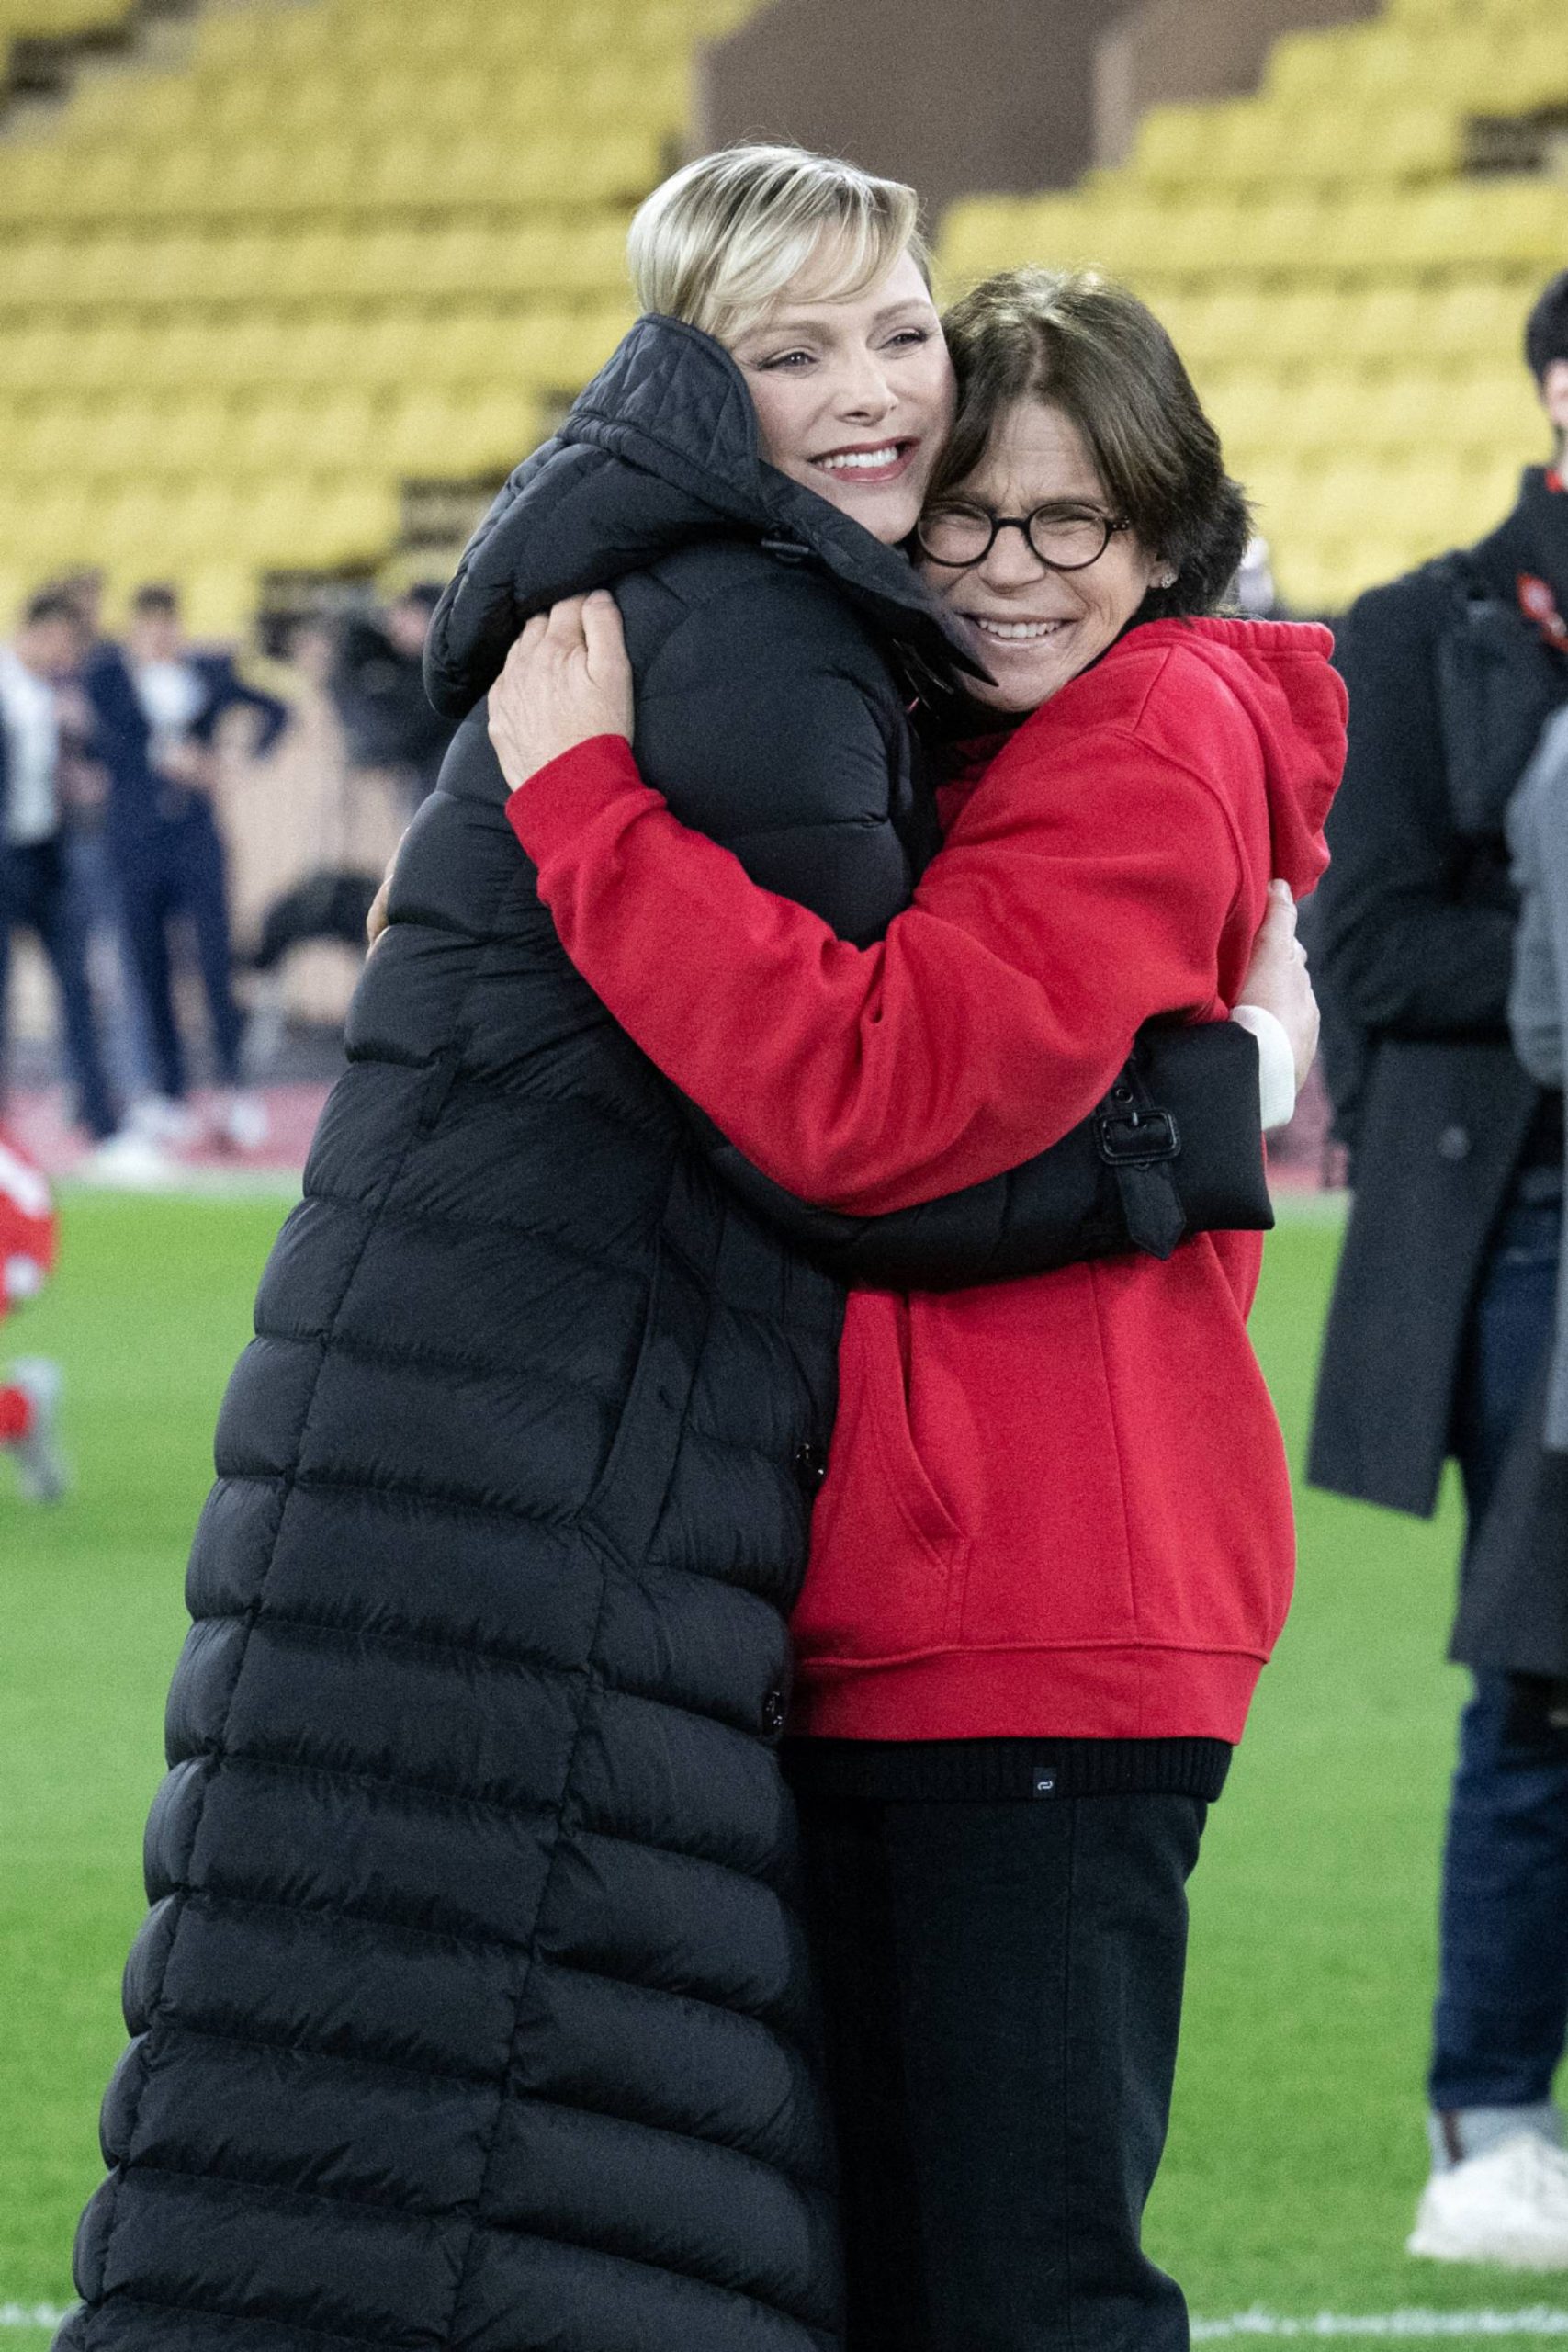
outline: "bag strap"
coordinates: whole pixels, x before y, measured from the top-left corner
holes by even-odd
[[[1100,1159],[1113,1170],[1131,1241],[1137,1250],[1162,1261],[1168,1259],[1186,1233],[1186,1215],[1175,1180],[1174,1164],[1182,1148],[1175,1117],[1156,1104],[1144,1078],[1136,1049],[1094,1114],[1097,1146]]]

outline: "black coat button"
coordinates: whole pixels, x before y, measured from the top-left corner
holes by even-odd
[[[1438,1138],[1437,1150],[1441,1159],[1451,1163],[1459,1163],[1468,1157],[1472,1149],[1472,1139],[1469,1130],[1456,1123],[1444,1128]]]
[[[764,1731],[771,1738],[782,1735],[785,1725],[787,1712],[785,1698],[782,1690],[775,1688],[767,1693],[762,1705],[762,1723]]]
[[[793,1465],[801,1483],[807,1492],[814,1494],[825,1481],[828,1468],[828,1450],[823,1444],[807,1442],[796,1448],[792,1457]]]

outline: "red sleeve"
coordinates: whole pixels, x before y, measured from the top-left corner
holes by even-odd
[[[1118,728],[1077,738],[1067,777],[1017,740],[971,796],[908,909],[875,946],[854,948],[804,908],[756,888],[729,852],[680,825],[641,780],[626,741],[602,736],[551,763],[510,799],[509,813],[569,956],[623,1027],[758,1167],[798,1195],[867,1215],[940,1196],[1021,1163],[1066,1134],[1102,1098],[1148,1016],[1215,1012],[1217,947],[1243,882],[1243,863],[1228,811],[1209,783]]]

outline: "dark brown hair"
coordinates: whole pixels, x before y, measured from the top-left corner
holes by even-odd
[[[1532,307],[1525,330],[1525,357],[1539,385],[1543,383],[1547,369],[1554,360],[1568,359],[1568,270],[1551,278]]]
[[[978,466],[1000,413],[1021,398],[1034,396],[1058,404],[1078,428],[1115,514],[1125,518],[1145,548],[1178,571],[1173,586],[1149,591],[1138,618],[1212,613],[1226,595],[1252,532],[1246,493],[1225,472],[1220,444],[1171,339],[1154,314],[1130,291],[1091,270],[1054,271],[1028,266],[992,276],[947,311],[943,323],[958,378],[958,406],[953,433],[931,490],[933,502],[950,494]]]

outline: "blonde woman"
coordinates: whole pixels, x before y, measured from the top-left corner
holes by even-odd
[[[632,240],[646,318],[479,527],[433,630],[432,687],[462,727],[398,862],[388,928],[351,1012],[349,1051],[221,1415],[215,1487],[190,1564],[193,1628],[170,1702],[168,1775],[148,1833],[149,1915],[127,1971],[130,2046],[104,2107],[109,2177],[84,2217],[66,2352],[296,2352],[342,2342],[500,2352],[831,2352],[839,2340],[838,2231],[790,1809],[777,1764],[789,1679],[787,1627],[832,1424],[843,1290],[821,1251],[869,1280],[959,1281],[1128,1243],[1125,1206],[1093,1123],[1024,1175],[878,1225],[816,1219],[747,1171],[630,1043],[569,965],[511,833],[481,700],[525,617],[568,594],[615,582],[639,695],[639,754],[673,807],[851,940],[873,939],[904,903],[934,831],[908,715],[912,682],[954,675],[964,640],[899,555],[948,433],[954,389],[906,189],[788,149],[709,158],[651,198]],[[1170,1216],[1258,1218],[1258,1059],[1238,1032],[1213,1036],[1176,1187],[1127,1185],[1134,1221],[1168,1238]]]

